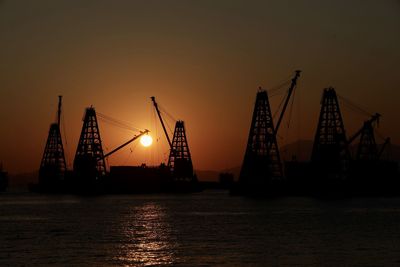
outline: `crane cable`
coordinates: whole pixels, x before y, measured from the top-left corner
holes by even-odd
[[[290,83],[290,81],[288,81],[286,82],[280,86],[281,87],[276,90],[271,90],[273,91],[268,90],[268,94],[270,98],[284,94],[287,91],[285,90],[281,90],[282,88],[286,88]]]
[[[275,119],[277,115],[281,112],[283,107],[282,107],[285,102],[287,95],[287,94],[289,90],[286,90],[286,94],[285,97],[283,97],[280,103],[277,108],[277,109],[273,115],[273,119]],[[291,106],[292,106],[294,101],[295,93],[296,90],[293,90],[293,94],[291,100]],[[294,88],[295,89],[297,86]]]
[[[99,112],[96,112],[97,117],[102,121],[109,124],[122,129],[132,131],[140,131],[142,130],[138,128],[133,126],[128,122],[122,120],[116,119],[112,117]],[[109,151],[109,149],[104,140],[102,140],[104,151]],[[106,166],[109,166],[109,159],[108,156],[105,160]],[[132,150],[131,148],[131,152],[132,154]],[[136,146],[137,145],[133,146],[136,147]]]
[[[96,113],[99,119],[107,123],[120,128],[132,131],[140,131],[140,129],[133,126],[129,123],[118,119],[116,119],[107,115],[106,115],[99,112]]]
[[[350,109],[361,114],[365,115],[369,117],[371,117],[373,114],[365,110],[367,109],[363,107],[359,107],[361,106],[354,103],[354,102],[338,94],[337,95],[342,102]]]
[[[163,115],[167,115],[168,118],[173,121],[176,122],[177,120],[169,113],[167,111],[164,107],[157,103],[158,107],[160,111]]]
[[[290,128],[293,111],[294,102],[296,90],[293,90],[292,96],[290,100],[289,115],[286,124],[287,125],[285,133],[282,135],[276,132],[276,138],[282,141],[285,137],[287,138],[289,132],[289,128]],[[273,115],[273,119],[275,120],[277,116],[280,112],[282,112],[283,105],[285,102],[287,96],[288,90],[286,90],[286,92],[285,97],[283,97],[277,109]],[[287,151],[283,151],[282,155],[284,159],[287,155]],[[282,86],[287,85],[292,81],[290,80],[282,84]],[[278,95],[278,93],[276,93],[274,96]],[[294,89],[296,89],[297,85],[296,86]]]
[[[296,95],[296,90],[293,90],[293,92],[292,96],[290,100],[290,104],[288,112],[289,112],[289,114],[286,120],[286,133],[282,135],[277,134],[278,138],[282,140],[286,137],[288,136],[289,129],[291,125],[293,111],[295,95]],[[285,100],[285,98],[284,97],[280,104],[278,109],[275,113],[274,116],[274,120],[279,110],[280,112],[281,107],[283,104]]]
[[[278,95],[283,93],[278,93],[279,90],[291,83],[292,77],[290,76],[283,80],[277,85],[267,90],[269,95],[272,97],[273,96]]]
[[[153,107],[153,115],[154,123],[156,131],[156,141],[157,143],[164,137],[160,136],[165,134],[163,130],[159,131],[159,120],[155,110]],[[168,148],[166,152],[161,150],[163,149],[159,147],[161,146],[157,146],[157,150],[156,152],[158,156],[157,160],[159,161],[160,159],[159,154],[160,156],[160,151],[163,156],[161,161],[167,162],[168,161],[169,153],[170,149],[168,144]],[[173,121],[176,121],[174,117],[170,114],[161,106],[157,103],[158,108],[160,112],[163,115],[167,115],[167,119],[168,118]],[[164,123],[169,132],[169,133],[173,135],[173,133],[170,126],[166,120],[164,118]]]
[[[386,140],[386,138],[382,133],[375,129],[375,131],[376,137],[377,137],[382,140]]]
[[[65,123],[64,113],[62,112],[61,111],[62,128],[62,133],[64,136],[64,142],[65,146],[64,149],[64,153],[66,168],[68,168],[69,156],[69,149],[67,139],[67,137]],[[61,127],[61,125],[58,126]]]
[[[164,124],[165,124],[169,131],[169,134],[173,135],[174,132],[169,124],[167,120],[166,120],[164,115],[166,115],[166,116],[169,120],[174,122],[175,123],[177,121],[171,114],[166,111],[166,109],[161,106],[157,102],[158,108],[163,117]]]
[[[287,124],[287,128],[289,129],[290,127],[293,111],[294,101],[296,93],[296,90],[294,90],[292,96],[290,105],[289,110],[289,112]]]
[[[281,101],[273,115],[273,119],[275,120],[277,116],[281,111],[283,105],[285,101],[285,97],[283,97]]]
[[[373,116],[372,113],[368,112],[364,107],[361,107],[350,100],[338,94],[337,95],[344,104],[351,110],[367,116],[369,117]],[[375,136],[381,139],[382,140],[386,140],[386,138],[376,129],[373,131],[375,132]],[[385,151],[388,151],[387,154],[391,154],[390,148],[391,148],[389,143],[389,145],[387,149],[386,147]]]
[[[160,138],[158,132],[158,127],[156,113],[155,109],[151,107],[150,110],[152,111],[150,111],[152,115],[151,116],[151,125],[154,125],[155,141],[157,144],[155,148],[156,152],[155,150],[156,155],[159,155],[159,144],[158,146],[159,138]],[[157,156],[157,161],[159,161],[159,159]]]
[[[133,151],[136,149],[137,145],[137,144],[136,142],[133,146],[133,148],[130,148],[130,152],[128,156],[126,158],[123,164],[124,165],[126,165],[128,161],[131,157],[133,155]]]
[[[361,107],[350,100],[338,94],[337,95],[339,98],[345,105],[348,109],[358,113],[364,115],[368,117],[372,117],[374,115],[368,111],[367,112],[365,107]],[[375,130],[374,130],[377,135],[377,136],[383,140],[386,138],[378,132],[375,127]],[[379,119],[376,123],[377,127],[379,127]]]

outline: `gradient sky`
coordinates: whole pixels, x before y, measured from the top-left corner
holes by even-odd
[[[57,106],[57,95],[63,94],[67,160],[71,166],[81,128],[84,108],[93,105],[101,113],[126,121],[139,128],[148,128],[161,139],[150,150],[134,144],[109,159],[109,164],[157,164],[166,159],[168,150],[149,98],[153,94],[162,106],[177,119],[184,119],[195,168],[220,170],[240,165],[243,158],[257,86],[268,89],[289,78],[297,68],[303,71],[299,81],[290,130],[283,126],[279,139],[280,145],[299,139],[313,139],[316,126],[322,88],[334,86],[338,93],[352,100],[371,112],[379,112],[383,115],[379,131],[385,136],[391,136],[394,143],[400,143],[400,129],[398,117],[400,112],[400,2],[395,0],[325,1],[318,0],[212,1],[147,1],[98,0],[94,1],[48,0],[23,1],[15,0],[0,0],[0,160],[10,173],[34,171],[39,167],[50,123],[54,120]],[[133,133],[100,122],[100,129],[107,151],[130,138]],[[357,129],[366,118],[343,109],[345,124],[349,135]],[[276,108],[281,99],[277,96],[271,99],[272,107]]]

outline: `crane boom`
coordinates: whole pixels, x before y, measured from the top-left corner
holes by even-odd
[[[169,136],[167,131],[163,120],[161,114],[159,110],[158,105],[155,100],[155,97],[153,96],[152,95],[151,99],[153,103],[159,118],[165,134],[169,145],[172,150],[172,143]]]
[[[364,125],[350,138],[349,139],[347,143],[348,145],[352,143],[362,132],[364,128]],[[365,123],[364,124],[371,124],[376,121],[381,117],[381,114],[377,113],[375,113],[369,120],[365,121]]]
[[[296,85],[298,77],[300,76],[301,71],[299,70],[297,70],[293,79],[292,80],[290,88],[289,88],[287,96],[281,113],[276,126],[275,129],[275,133],[276,135],[278,131],[283,118],[284,114],[289,103],[289,101]]]
[[[58,109],[57,116],[57,123],[60,128],[61,114],[62,101],[62,97],[61,95],[57,96],[59,97]]]
[[[140,137],[145,134],[149,133],[149,130],[145,129],[147,130],[141,131],[140,130],[140,134],[137,135],[133,137],[133,138],[121,145],[111,151],[103,156],[104,157],[97,159],[99,160],[103,159],[113,154],[119,150],[126,146]]]

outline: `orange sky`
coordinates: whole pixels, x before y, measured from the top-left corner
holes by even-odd
[[[129,122],[139,128],[149,128],[155,135],[158,126],[159,144],[148,150],[134,144],[109,159],[109,164],[157,164],[166,158],[167,147],[158,122],[154,120],[154,112],[149,97],[154,95],[162,106],[177,119],[185,120],[195,168],[219,170],[240,165],[243,158],[257,87],[271,88],[291,76],[296,69],[302,69],[290,130],[282,129],[279,145],[298,139],[313,139],[318,116],[320,95],[323,87],[334,86],[338,92],[372,112],[380,112],[383,116],[379,130],[385,135],[390,135],[395,143],[400,143],[400,129],[398,125],[400,70],[400,2],[395,0],[379,1],[224,1],[49,1],[40,0],[34,1],[0,1],[0,159],[8,171],[14,173],[25,172],[38,169],[50,123],[54,120],[58,94],[64,95],[64,108],[67,160],[71,167],[81,126],[84,107],[92,105],[101,113]],[[110,150],[131,137],[131,133],[100,122],[100,128],[106,150]],[[344,111],[345,125],[349,134],[355,131],[366,118]],[[273,109],[280,102],[279,96],[271,99]]]

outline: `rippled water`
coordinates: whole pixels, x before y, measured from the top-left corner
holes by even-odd
[[[68,266],[266,266],[400,266],[400,199],[359,199],[335,201],[321,201],[304,198],[291,198],[268,200],[255,200],[238,197],[229,197],[226,192],[206,192],[198,194],[186,195],[109,196],[90,198],[83,198],[71,196],[43,196],[31,194],[0,194],[0,266],[42,266],[47,265]]]

